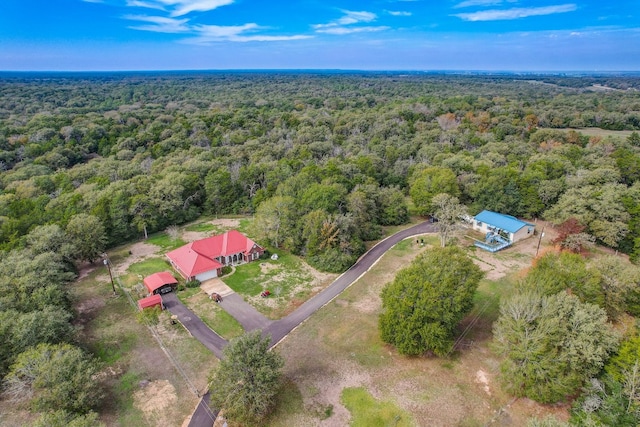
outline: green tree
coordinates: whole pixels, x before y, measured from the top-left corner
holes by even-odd
[[[260,204],[256,212],[255,219],[253,226],[255,235],[265,239],[277,248],[284,242],[294,244],[296,235],[295,231],[297,226],[296,221],[297,210],[295,201],[292,197],[286,196],[274,196]]]
[[[242,189],[237,181],[234,181],[228,167],[220,167],[222,168],[213,169],[208,173],[205,179],[206,201],[206,206],[210,212],[215,214],[230,213],[237,213],[240,208],[239,201],[243,200],[243,194]]]
[[[546,295],[550,295],[566,291],[578,296],[582,301],[604,306],[604,296],[600,284],[599,273],[593,269],[589,269],[586,262],[580,255],[567,252],[554,253],[550,252],[535,260],[534,264],[529,271],[523,282],[524,288]]]
[[[358,236],[363,240],[374,240],[380,238],[382,232],[378,222],[378,207],[376,201],[376,193],[377,188],[371,188],[374,186],[356,186],[352,192],[346,198],[348,211],[352,215],[354,220],[357,225]]]
[[[637,427],[640,422],[640,411],[637,403],[630,399],[623,383],[616,380],[609,375],[604,375],[600,378],[592,378],[584,388],[582,394],[573,404],[570,421],[571,425],[601,427],[611,426],[622,427]]]
[[[553,207],[545,212],[545,217],[557,225],[573,217],[580,223],[588,227],[588,232],[594,236],[600,241],[610,247],[616,247],[629,231],[628,223],[631,217],[624,204],[624,198],[628,193],[627,187],[621,184],[603,183],[598,179],[597,185],[587,185],[571,188],[564,193]],[[588,173],[578,175],[580,179],[590,180]],[[603,170],[605,178],[611,174],[607,170]]]
[[[71,218],[65,230],[69,236],[71,243],[76,250],[75,258],[92,262],[100,257],[106,248],[107,238],[103,224],[97,217],[86,214],[77,214]]]
[[[435,166],[415,171],[412,175],[410,181],[410,195],[417,210],[420,215],[428,215],[433,213],[432,199],[436,195],[442,193],[446,193],[453,196],[458,196],[460,192],[455,174],[451,169]]]
[[[5,386],[8,394],[12,399],[17,401],[28,400],[34,410],[46,412],[60,409],[74,413],[85,413],[98,405],[103,395],[99,384],[93,377],[98,371],[96,362],[79,348],[68,344],[41,344],[36,347],[32,347],[18,356],[5,379]]]
[[[636,266],[632,265],[625,260],[619,257],[611,255],[606,255],[595,259],[592,263],[591,268],[599,273],[593,277],[598,277],[600,288],[604,298],[603,306],[611,319],[615,319],[628,310],[628,302],[640,284],[640,269]]]
[[[377,202],[380,208],[380,216],[379,221],[381,225],[398,225],[406,223],[409,219],[407,203],[404,195],[398,187],[385,187],[380,189]]]
[[[35,255],[41,254],[47,252],[54,252],[62,256],[65,261],[71,261],[76,251],[71,243],[69,235],[57,224],[37,226],[27,234],[25,239],[29,250]]]
[[[211,381],[211,401],[213,406],[224,411],[225,417],[234,422],[245,424],[259,423],[270,411],[273,407],[277,393],[280,387],[281,370],[284,364],[282,357],[278,354],[269,350],[270,339],[261,337],[261,331],[252,331],[231,342],[224,350],[224,357],[214,372]]]
[[[455,329],[464,316],[470,311],[473,305],[473,296],[483,273],[459,248],[452,247],[430,249],[420,256],[409,266],[399,272],[393,282],[386,285],[382,292],[383,311],[379,320],[379,324],[382,340],[395,346],[401,354],[412,355],[419,355],[429,351],[441,356],[448,354],[451,350],[453,345]]]
[[[603,309],[593,304],[581,303],[578,297],[562,292],[549,296],[526,292],[517,294],[501,303],[500,316],[494,325],[494,341],[496,349],[504,359],[501,365],[502,380],[509,392],[519,397],[524,396],[543,403],[551,403],[561,401],[567,397],[576,393],[584,383],[602,369],[610,354],[616,347],[617,339],[607,322],[607,316]]]
[[[445,247],[454,232],[459,229],[462,225],[463,218],[467,215],[466,207],[460,203],[456,197],[445,193],[441,193],[433,197],[432,202],[434,216],[437,220],[436,227],[440,236],[441,247]]]
[[[98,421],[98,414],[94,412],[90,412],[86,414],[80,415],[71,413],[64,410],[55,410],[57,411],[47,413],[40,416],[32,425],[32,427],[105,427],[104,423]]]
[[[73,327],[70,323],[72,316],[70,312],[61,307],[45,306],[39,309],[25,313],[15,314],[12,323],[12,335],[11,340],[6,342],[11,344],[13,353],[17,354],[41,343],[49,343],[53,344],[67,341],[72,337]]]

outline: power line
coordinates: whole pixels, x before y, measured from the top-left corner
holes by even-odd
[[[164,343],[154,326],[145,321],[145,325],[158,344],[177,371],[183,378],[191,392],[200,398],[200,394],[195,386],[179,363]],[[110,267],[109,270],[113,285],[113,280],[115,277],[115,282],[120,290],[127,298],[132,307],[137,311],[138,309],[137,305],[129,292],[125,290],[120,280],[118,272],[114,268],[114,273],[113,275]],[[105,265],[110,266],[111,262],[105,253]]]

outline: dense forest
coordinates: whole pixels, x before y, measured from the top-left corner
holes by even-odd
[[[585,77],[490,75],[287,73],[217,73],[0,74],[0,342],[0,375],[5,376],[5,388],[17,394],[33,385],[57,351],[69,366],[79,367],[87,379],[98,369],[89,356],[75,350],[70,320],[73,316],[65,285],[74,279],[76,261],[95,261],[105,249],[205,215],[254,214],[254,235],[273,245],[305,257],[317,269],[338,272],[347,269],[365,250],[365,242],[381,238],[383,226],[407,223],[410,213],[433,215],[429,200],[442,191],[457,197],[472,214],[488,209],[526,218],[543,218],[557,224],[572,219],[600,244],[628,254],[634,262],[640,258],[640,133],[640,77],[625,76]],[[96,390],[81,390],[79,377],[63,391],[70,399],[65,411],[86,414],[97,399]],[[47,394],[39,393],[36,410],[57,408]],[[586,134],[581,128],[600,128],[603,132]]]

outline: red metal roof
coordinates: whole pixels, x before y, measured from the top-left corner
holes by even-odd
[[[192,242],[166,254],[169,259],[171,259],[174,264],[186,278],[192,277],[202,273],[216,269],[221,268],[222,264],[199,253],[192,248],[194,242]]]
[[[192,242],[192,248],[199,253],[210,258],[215,258],[221,256],[226,256],[241,253],[248,253],[255,244],[252,240],[236,230],[231,230],[222,234]]]
[[[165,285],[170,284],[177,284],[178,282],[169,271],[165,271],[163,272],[158,272],[144,278],[143,282],[148,289],[149,293],[153,293],[157,289]]]
[[[225,233],[196,241],[190,243],[166,254],[167,256],[186,278],[195,276],[202,273],[223,267],[223,265],[214,258],[241,253],[246,254],[256,245],[253,241],[234,229]]]
[[[160,295],[156,294],[155,295],[149,296],[142,299],[138,300],[138,306],[140,310],[156,306],[160,306],[162,309],[162,299]]]

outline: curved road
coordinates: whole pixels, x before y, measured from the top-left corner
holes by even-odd
[[[278,343],[316,311],[331,301],[369,270],[382,256],[386,252],[399,242],[407,238],[417,235],[436,232],[435,225],[427,221],[398,232],[381,241],[362,256],[354,265],[341,275],[329,286],[302,305],[292,313],[284,318],[274,322],[270,321],[264,323],[263,336],[271,335],[271,348]],[[192,312],[181,303],[174,293],[163,295],[163,301],[166,307],[173,314],[177,315],[179,320],[194,337],[199,340],[219,358],[223,358],[223,349],[229,343],[208,327]],[[207,404],[209,392],[203,396],[192,417],[188,427],[211,427],[213,423],[212,418],[212,410]],[[264,318],[263,314],[248,312],[245,308],[241,323],[257,325]]]
[[[319,309],[330,302],[364,274],[390,249],[399,242],[409,237],[427,233],[435,232],[435,225],[427,221],[396,233],[377,244],[362,256],[357,262],[325,289],[303,304],[292,313],[284,318],[269,324],[263,331],[263,335],[271,335],[271,343],[272,347],[282,340],[290,332]]]

